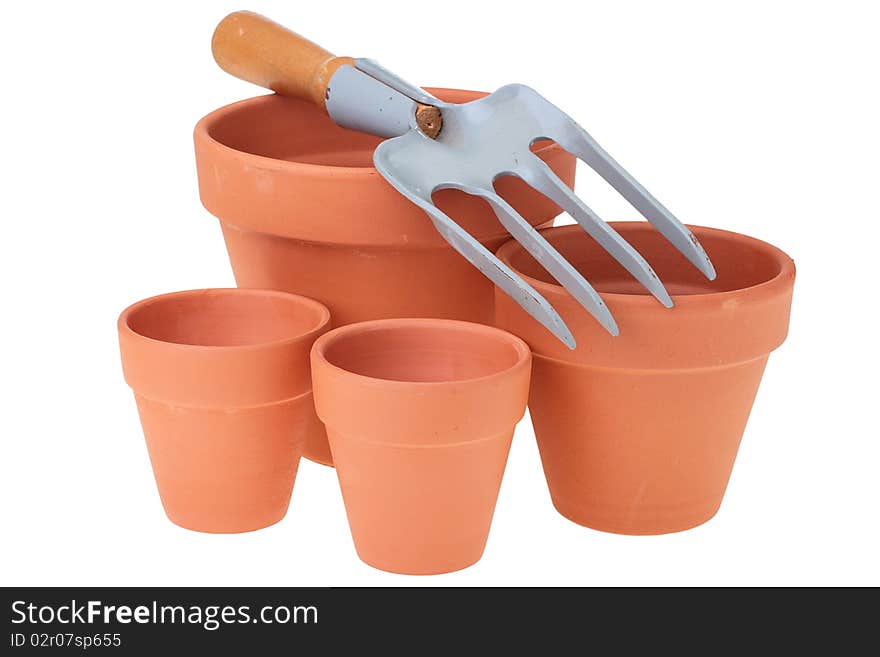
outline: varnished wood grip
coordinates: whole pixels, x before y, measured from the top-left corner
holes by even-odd
[[[221,68],[234,76],[286,95],[308,100],[323,108],[325,104],[325,93],[330,79],[339,66],[353,63],[353,59],[348,57],[336,57],[319,46],[282,26],[254,12],[238,11],[226,16],[216,28],[212,40],[213,56]]]

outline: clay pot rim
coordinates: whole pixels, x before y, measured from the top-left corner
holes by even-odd
[[[736,232],[716,228],[688,224],[688,228],[699,238],[706,235],[713,235],[739,244],[747,249],[756,250],[772,256],[779,266],[779,271],[771,278],[756,284],[731,290],[696,294],[686,294],[670,295],[675,306],[713,302],[725,297],[749,294],[784,292],[787,282],[795,273],[795,264],[791,257],[780,249],[767,242]],[[509,261],[513,255],[525,249],[519,243],[512,239],[506,242],[497,250],[496,255],[538,291],[544,294],[571,296],[561,285],[536,279],[520,271]],[[645,306],[655,307],[665,310],[646,290],[643,294],[627,294],[598,291],[604,300],[613,300],[616,305]],[[579,233],[590,239],[588,235],[578,224],[547,228],[539,231],[552,244],[555,236]],[[610,223],[624,238],[630,229],[654,229],[648,221],[615,221]]]
[[[198,121],[194,130],[194,139],[201,141],[220,151],[228,153],[232,157],[252,159],[263,168],[276,170],[287,171],[292,174],[306,174],[341,175],[367,177],[379,175],[378,170],[373,166],[360,167],[327,165],[278,159],[233,148],[215,139],[209,134],[216,123],[246,105],[257,104],[277,95],[273,93],[244,99],[221,107],[211,112]],[[486,96],[488,92],[483,92],[441,87],[424,87],[427,91],[443,99],[447,93],[456,93],[473,94],[475,99]],[[562,149],[557,143],[550,143],[534,151],[538,154]]]
[[[282,347],[308,340],[321,333],[331,321],[329,308],[314,299],[300,295],[275,290],[252,288],[200,288],[159,294],[141,300],[132,304],[123,310],[119,317],[117,324],[120,333],[145,343],[191,352],[214,353],[237,353]],[[320,314],[318,323],[307,331],[286,338],[242,345],[198,345],[160,340],[143,334],[133,329],[128,323],[133,314],[147,305],[169,299],[194,297],[207,294],[228,294],[234,296],[273,297],[289,301],[317,310]]]
[[[436,390],[440,388],[474,384],[478,385],[511,376],[523,368],[530,368],[532,353],[528,345],[520,338],[502,329],[477,323],[459,320],[426,318],[390,318],[359,322],[336,328],[319,337],[312,346],[311,357],[313,363],[317,361],[321,367],[354,381],[392,389],[411,388]],[[444,381],[406,381],[378,378],[359,374],[335,365],[326,356],[326,349],[335,341],[376,330],[401,328],[404,327],[423,327],[432,329],[445,328],[489,336],[506,342],[516,350],[517,360],[509,367],[484,376]]]

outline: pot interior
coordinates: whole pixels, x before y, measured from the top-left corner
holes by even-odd
[[[278,294],[239,290],[210,290],[189,292],[158,297],[146,301],[132,311],[127,318],[127,325],[135,333],[154,340],[184,345],[228,347],[265,344],[295,338],[315,330],[327,320],[327,311],[317,304],[308,304],[295,297]]]
[[[241,103],[219,118],[208,128],[209,135],[218,142],[233,149],[265,157],[303,163],[345,167],[372,167],[372,152],[382,139],[371,135],[342,128],[333,123],[325,112],[308,102],[278,95],[261,97],[255,102]]]
[[[783,265],[781,252],[768,244],[733,233],[698,228],[692,229],[715,266],[717,274],[715,281],[709,281],[653,227],[645,222],[618,222],[613,226],[651,265],[671,295],[676,296],[722,293],[751,287],[770,281],[781,273]],[[648,296],[648,292],[615,260],[594,240],[578,226],[567,226],[548,230],[543,233],[550,243],[601,293]],[[516,270],[532,278],[549,284],[558,285],[555,280],[534,258],[517,244],[511,248],[505,247],[499,255]]]
[[[309,102],[277,95],[271,95],[238,104],[212,122],[208,129],[211,138],[230,148],[255,155],[299,163],[341,167],[373,167],[372,153],[383,138],[339,127],[329,117],[326,112]],[[439,97],[451,102],[465,102],[485,95],[477,92],[454,90],[433,90]]]
[[[472,329],[464,325],[429,326],[424,324],[371,327],[365,331],[342,333],[336,336],[324,346],[323,356],[330,364],[352,373],[371,378],[395,381],[421,383],[462,381],[485,377],[510,369],[524,357],[514,342],[503,338],[503,334]]]

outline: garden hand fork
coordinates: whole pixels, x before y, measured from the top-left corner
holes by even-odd
[[[426,212],[446,241],[569,347],[575,348],[575,339],[557,312],[544,297],[433,203],[431,194],[441,189],[453,188],[487,200],[505,229],[588,311],[614,336],[620,330],[601,296],[572,265],[493,188],[496,177],[515,175],[560,206],[663,305],[672,308],[673,302],[659,278],[642,256],[577,196],[530,148],[535,142],[550,139],[589,165],[627,200],[693,264],[710,280],[715,278],[714,267],[694,235],[590,137],[574,120],[527,86],[510,84],[483,98],[463,104],[450,104],[407,82],[371,60],[336,57],[307,40],[260,15],[249,12],[235,12],[221,21],[213,35],[212,50],[219,65],[231,74],[283,94],[307,99],[324,108],[336,124],[388,138],[376,148],[373,158],[377,170],[398,191]]]

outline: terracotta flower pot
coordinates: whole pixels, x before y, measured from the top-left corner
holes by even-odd
[[[245,100],[212,112],[198,123],[194,134],[201,201],[220,221],[238,286],[277,289],[309,296],[327,304],[337,325],[378,318],[405,317],[435,317],[492,323],[493,284],[447,245],[424,213],[385,182],[372,165],[372,153],[380,138],[338,127],[323,112],[310,103],[273,95]],[[438,205],[493,251],[509,237],[485,202],[456,191],[444,190],[434,196]],[[516,178],[500,179],[497,189],[534,225],[550,225],[560,209]],[[575,158],[553,144],[536,150],[567,184],[574,184]],[[324,437],[309,441],[305,456],[328,464],[330,456]],[[463,102],[484,95],[469,91],[434,90],[441,97],[454,102]]]
[[[708,282],[647,223],[614,223],[616,229],[651,263],[673,297],[676,307],[666,310],[576,225],[545,230],[546,238],[583,273],[602,294],[620,327],[620,336],[611,337],[516,243],[505,244],[498,253],[503,260],[528,277],[558,310],[574,334],[579,346],[571,352],[500,293],[496,299],[497,324],[522,337],[532,347],[534,358],[530,411],[553,504],[563,515],[580,524],[606,531],[629,534],[655,534],[684,530],[709,520],[719,508],[769,353],[783,342],[787,333],[795,270],[793,261],[776,247],[743,235],[709,228],[693,228],[719,273],[716,281]]]
[[[127,308],[119,317],[118,328],[125,379],[133,389],[162,503],[170,520],[185,528],[208,532],[240,532],[258,529],[279,521],[286,513],[306,435],[319,423],[314,411],[308,357],[313,341],[329,327],[329,310],[311,299],[276,291],[217,289],[173,293],[146,299]]]
[[[317,340],[312,351],[312,367],[317,413],[326,425],[354,542],[361,560],[379,569],[406,574],[433,574],[462,569],[482,557],[515,425],[524,415],[528,396],[530,353],[524,342],[498,329],[460,321],[423,319],[373,320],[336,329]]]

